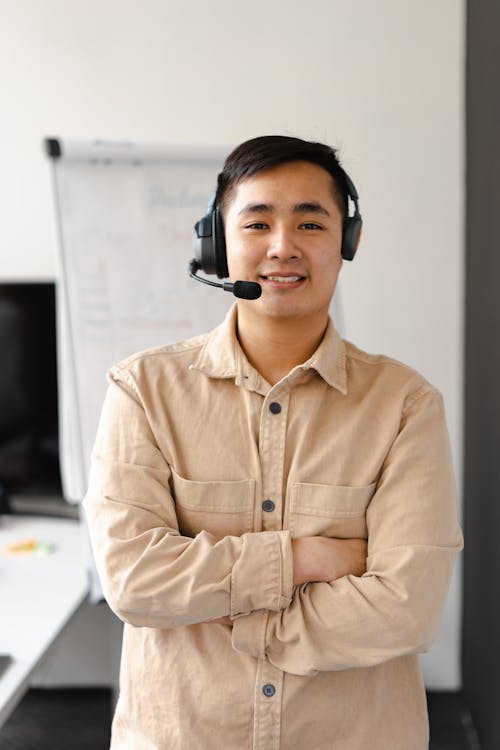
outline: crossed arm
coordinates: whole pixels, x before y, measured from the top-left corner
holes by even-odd
[[[180,536],[173,501],[166,502],[165,489],[169,474],[168,464],[157,448],[139,401],[125,387],[113,385],[106,402],[86,505],[99,570],[109,603],[121,618],[137,626],[169,628],[231,617],[234,649],[265,658],[286,671],[301,674],[375,664],[399,655],[425,650],[435,631],[450,579],[453,557],[463,544],[456,520],[453,482],[439,397],[431,393],[427,404],[412,408],[390,455],[367,512],[369,540],[314,537],[291,539],[288,531],[250,533],[216,540],[205,531],[192,538]],[[110,426],[124,414],[128,415],[121,434],[108,435]],[[138,437],[136,449],[129,424],[136,426]]]
[[[303,537],[292,540],[293,586],[316,582],[330,582],[348,575],[361,576],[366,570],[367,544],[366,540],[357,538],[349,539],[339,539],[316,536],[312,537]],[[213,624],[222,624],[232,626],[234,621],[228,616],[207,621]]]

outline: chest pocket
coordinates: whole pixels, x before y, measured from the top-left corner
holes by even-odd
[[[291,491],[289,527],[293,537],[314,536],[321,536],[341,538],[367,538],[366,509],[375,491],[376,484],[361,486],[350,486],[328,485],[308,483],[294,483]]]
[[[223,481],[192,481],[184,478],[172,471],[173,495],[176,506],[176,513],[180,531],[183,536],[195,537],[200,531],[209,531],[217,540],[229,535],[239,536],[244,533],[252,531],[255,484],[255,480]]]

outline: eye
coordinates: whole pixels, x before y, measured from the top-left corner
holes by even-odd
[[[253,222],[245,225],[245,229],[253,229],[258,230],[267,229],[268,225],[262,222]]]
[[[319,225],[314,222],[305,222],[300,225],[300,229],[301,228],[308,230],[322,230],[323,227]]]

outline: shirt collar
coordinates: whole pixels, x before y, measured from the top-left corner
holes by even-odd
[[[234,303],[221,325],[208,334],[204,345],[196,361],[191,367],[215,378],[234,378],[236,384],[255,389],[260,376],[248,361],[238,341],[236,334],[237,307]],[[294,369],[294,373],[298,368],[305,371],[313,369],[330,385],[345,395],[347,390],[346,353],[345,344],[335,328],[331,319],[329,319],[324,337],[315,352],[306,362]]]
[[[231,378],[237,376],[237,350],[241,348],[236,336],[237,307],[235,303],[230,309],[223,322],[209,333],[197,359],[191,368],[203,372],[210,377],[219,378]]]
[[[335,388],[340,391],[343,395],[347,395],[347,383],[346,350],[345,343],[335,328],[331,319],[329,318],[323,339],[318,347],[311,357],[302,365],[303,369],[314,369],[330,386]]]

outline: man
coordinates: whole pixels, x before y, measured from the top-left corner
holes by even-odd
[[[239,749],[270,750],[423,750],[429,745],[426,700],[417,654],[428,648],[435,633],[462,535],[457,524],[453,479],[441,395],[417,373],[392,359],[366,354],[339,337],[327,313],[344,256],[356,251],[343,246],[349,227],[349,198],[355,191],[330,147],[293,138],[276,136],[253,139],[234,149],[219,176],[215,210],[230,277],[262,285],[260,299],[239,299],[221,326],[205,336],[137,354],[109,371],[110,384],[97,437],[86,507],[98,567],[109,604],[125,622],[120,695],[113,725],[113,750]]]

